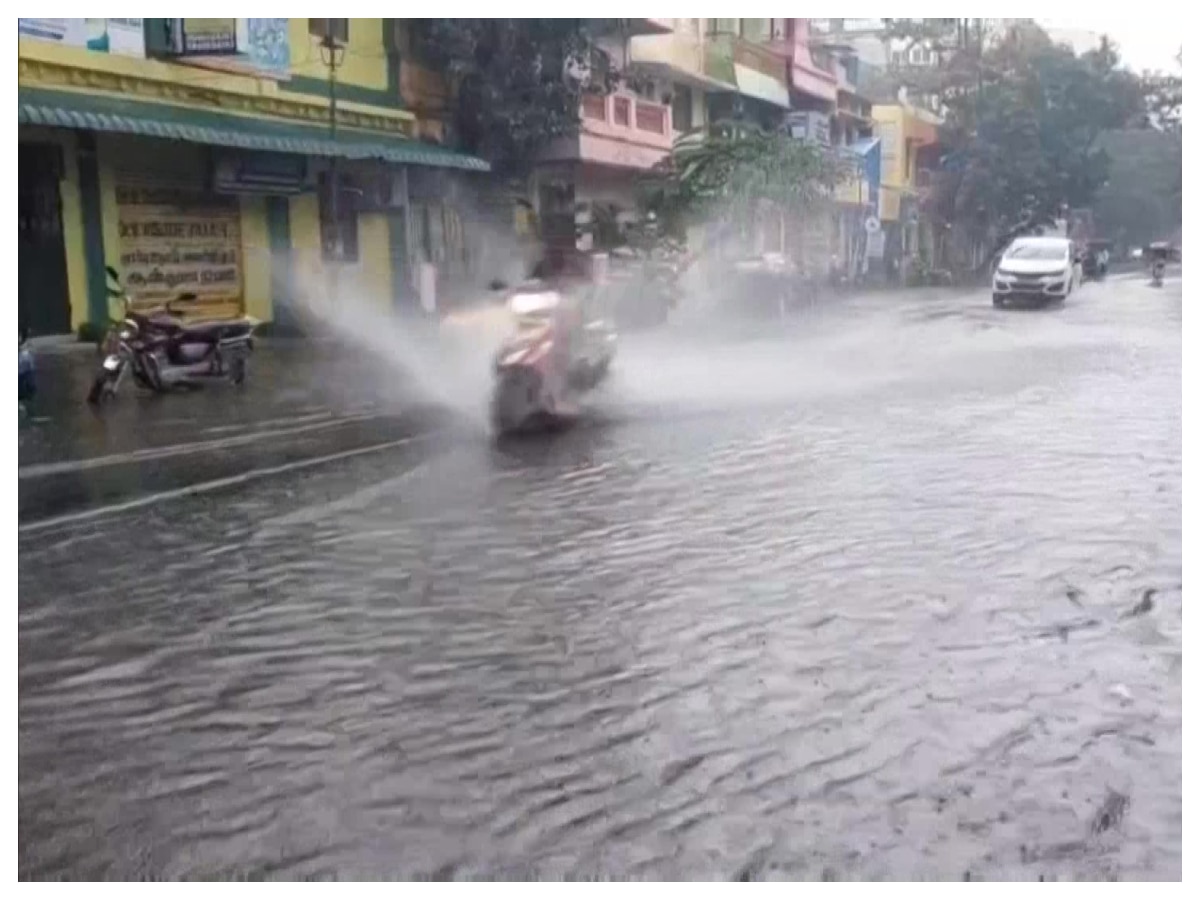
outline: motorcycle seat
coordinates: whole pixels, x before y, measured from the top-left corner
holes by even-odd
[[[249,323],[239,320],[214,320],[190,323],[181,328],[179,335],[184,340],[191,339],[211,341],[234,337],[248,333],[250,329]]]

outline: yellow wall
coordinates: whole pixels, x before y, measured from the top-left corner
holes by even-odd
[[[382,37],[382,20],[378,18],[351,18],[349,22],[349,41],[337,70],[337,82],[381,90],[388,89],[386,55]],[[308,32],[308,18],[291,18],[289,22],[289,38],[291,57],[291,71],[295,75],[324,79],[328,77],[328,66],[322,59],[319,40]]]
[[[62,226],[67,277],[68,298],[71,316],[72,330],[87,320],[88,308],[87,276],[76,135],[72,132],[56,129],[20,126],[18,139],[56,144],[62,148],[63,160],[63,173],[59,185]]]
[[[901,196],[915,190],[916,152],[918,146],[935,142],[937,138],[936,126],[930,119],[933,115],[897,104],[873,106],[872,114],[877,134],[882,138],[881,219],[894,221],[899,214]]]
[[[378,213],[361,213],[358,226],[359,260],[339,267],[338,290],[349,294],[354,303],[389,308],[391,304],[392,276],[389,248],[388,216]],[[326,291],[332,288],[332,268],[323,261],[320,243],[319,207],[317,195],[307,194],[291,198],[289,211],[294,280],[312,290]]]
[[[277,105],[267,115],[279,115],[278,103],[283,102],[306,121],[323,121],[322,112],[328,108],[328,94],[288,90],[275,79],[180,62],[107,54],[35,40],[18,40],[19,85],[125,93],[130,90],[113,79],[137,79],[140,89],[150,87],[145,99],[185,106],[220,107],[256,115],[252,104],[261,100]],[[382,37],[381,19],[352,19],[350,26],[350,41],[337,72],[338,83],[380,90],[387,90],[387,58]],[[289,36],[293,74],[326,80],[329,70],[321,61],[319,44],[307,32],[307,19],[290,19]],[[379,106],[344,97],[337,102],[341,111],[375,116],[376,124],[355,127],[381,127],[393,132],[410,133],[414,117],[409,111],[389,106]],[[95,73],[93,79],[62,81],[62,71]],[[172,91],[172,97],[157,96],[159,91]],[[250,98],[252,109],[244,109],[245,98]]]
[[[318,199],[315,194],[305,194],[289,198],[289,231],[292,250],[293,284],[297,290],[319,290],[326,284],[327,274],[324,270],[320,244],[319,213]]]
[[[361,294],[357,302],[389,308],[391,304],[392,275],[389,248],[387,216],[380,214],[364,214],[359,216],[359,273],[358,284]]]
[[[899,217],[902,197],[914,188],[908,149],[909,136],[907,127],[908,117],[904,108],[899,105],[874,105],[872,112],[876,132],[882,139],[881,155],[880,219],[884,221],[896,221]]]
[[[288,90],[273,79],[153,59],[140,59],[23,39],[19,41],[19,86],[99,92],[131,91],[133,84],[146,100],[193,108],[217,106],[239,114],[260,114],[255,103],[264,102],[262,114],[304,118],[328,103],[325,95]],[[105,262],[120,271],[120,236],[116,190],[119,171],[131,169],[170,179],[207,178],[208,149],[198,145],[163,142],[141,137],[97,134],[101,223]],[[21,127],[21,138],[57,141],[65,149],[66,165],[61,189],[72,324],[88,321],[88,284],[75,135],[67,129],[33,129]],[[242,294],[245,312],[265,321],[272,318],[270,239],[264,198],[245,198],[241,200]],[[349,40],[336,75],[340,84],[382,91],[389,90],[383,19],[350,19]],[[387,216],[373,213],[359,216],[359,263],[341,269],[374,302],[390,306],[392,277]],[[321,258],[316,195],[289,198],[294,284],[322,284],[328,272]],[[317,39],[309,35],[306,17],[288,21],[293,75],[324,80],[328,74]],[[356,127],[412,133],[414,116],[407,110],[370,105],[347,98],[338,102],[340,109],[361,114]],[[422,132],[429,137],[441,137],[440,125],[432,117]],[[305,108],[280,113],[280,103]],[[110,315],[117,315],[119,304],[110,303]],[[413,72],[428,81],[427,72]]]
[[[900,186],[905,183],[904,160],[904,152],[905,138],[903,122],[904,118],[902,108],[895,105],[877,105],[873,108],[872,117],[876,126],[876,132],[882,138],[882,158],[881,181],[887,185]]]
[[[120,159],[120,145],[113,144],[112,136],[98,135],[97,140],[101,217],[101,231],[106,265],[113,267],[123,278],[124,274],[120,259],[119,212],[116,195],[116,161]],[[109,318],[119,318],[121,313],[120,301],[115,298],[109,298]]]
[[[243,256],[243,306],[246,314],[264,322],[273,319],[270,246],[265,197],[241,197],[241,233]]]

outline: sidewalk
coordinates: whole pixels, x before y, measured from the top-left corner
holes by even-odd
[[[19,519],[23,522],[201,482],[398,440],[426,431],[447,421],[443,412],[417,401],[399,373],[329,342],[274,339],[261,343],[253,356],[246,386],[238,388],[223,382],[161,396],[146,394],[130,384],[113,402],[94,409],[84,400],[98,361],[94,347],[44,347],[37,352],[38,390],[18,426]]]

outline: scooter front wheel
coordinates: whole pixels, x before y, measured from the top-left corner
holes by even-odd
[[[95,376],[87,395],[87,403],[93,406],[100,406],[115,395],[115,388],[114,381],[107,373],[102,371]]]

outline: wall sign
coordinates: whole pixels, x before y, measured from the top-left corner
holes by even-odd
[[[123,19],[18,19],[18,38],[36,40],[82,48],[97,52],[138,57],[145,57],[145,39],[143,19],[139,18]]]
[[[171,54],[185,58],[203,60],[208,64],[238,71],[250,71],[286,78],[290,69],[290,51],[289,20],[285,18],[258,18],[202,19],[185,18],[168,20],[168,47]]]
[[[117,186],[120,246],[120,268],[134,304],[146,307],[158,306],[186,291],[214,305],[240,301],[242,290],[242,252],[238,201],[211,195],[194,188],[127,184]]]
[[[830,118],[829,114],[816,111],[801,111],[787,114],[784,118],[786,127],[793,138],[812,141],[822,145],[828,146],[830,142]]]

